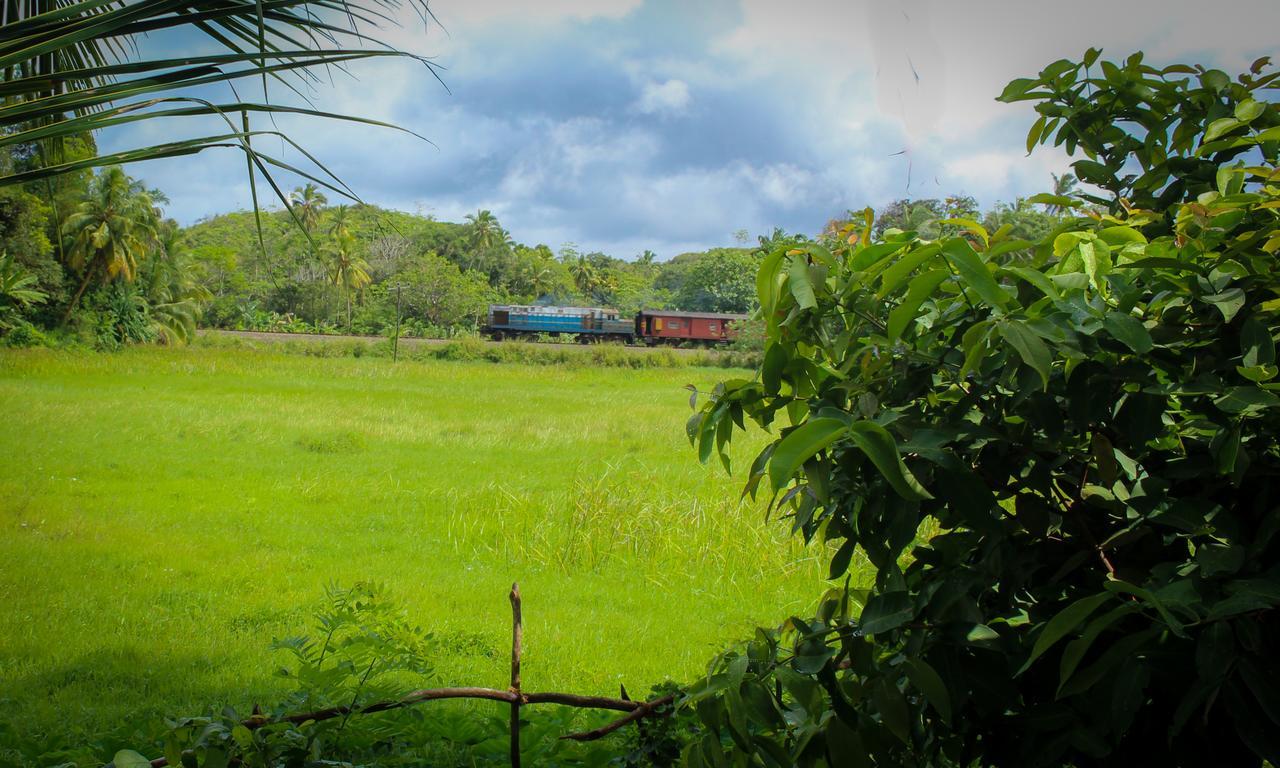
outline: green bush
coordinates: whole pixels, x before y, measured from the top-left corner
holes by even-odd
[[[1280,764],[1280,536],[1279,404],[1275,341],[1280,332],[1280,169],[1280,107],[1262,96],[1278,84],[1265,59],[1234,80],[1218,70],[1101,61],[1092,49],[1081,63],[1061,61],[1005,90],[1003,101],[1037,101],[1028,148],[1050,141],[1086,156],[1072,164],[1078,177],[1107,191],[1080,201],[1046,195],[1032,200],[1075,210],[1065,224],[1036,244],[963,220],[947,221],[962,233],[932,241],[892,228],[876,239],[871,211],[829,249],[815,243],[776,249],[763,262],[757,282],[768,341],[757,377],[723,381],[688,424],[703,461],[720,453],[746,418],[778,431],[749,470],[747,492],[764,492],[797,534],[835,544],[829,575],[841,579],[855,556],[868,558],[877,575],[867,589],[833,589],[813,619],[797,618],[720,657],[685,699],[704,729],[683,755],[687,765],[1186,766]]]
[[[51,347],[55,345],[49,337],[40,329],[25,320],[18,320],[0,336],[0,345],[12,348],[41,347]]]

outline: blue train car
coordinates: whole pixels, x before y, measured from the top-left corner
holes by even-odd
[[[481,330],[495,340],[511,337],[529,336],[546,333],[555,336],[565,334],[575,336],[581,340],[603,339],[623,341],[629,341],[634,338],[635,330],[634,319],[621,319],[617,310],[604,308],[547,306],[490,305],[486,326]]]

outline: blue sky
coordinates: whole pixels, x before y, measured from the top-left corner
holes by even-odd
[[[492,210],[518,241],[599,250],[628,259],[648,248],[664,259],[685,251],[734,243],[734,232],[765,233],[775,227],[811,233],[845,209],[880,205],[897,198],[972,194],[985,204],[1043,191],[1070,160],[1048,150],[1026,158],[1022,140],[1032,119],[1029,108],[995,103],[1004,83],[1094,45],[1119,58],[1141,48],[1155,62],[1192,61],[1240,71],[1258,56],[1274,53],[1280,5],[1272,0],[1222,0],[1207,24],[1204,5],[1178,1],[964,2],[841,2],[590,0],[438,0],[430,5],[443,26],[424,26],[406,13],[404,27],[385,32],[401,47],[436,58],[448,89],[410,62],[367,62],[312,95],[317,107],[396,122],[430,138],[436,146],[387,130],[312,120],[278,120],[279,126],[319,157],[369,202],[455,221],[483,207]],[[132,168],[171,197],[170,213],[185,223],[251,204],[242,156],[230,150]],[[101,135],[105,150],[167,137],[159,125]]]

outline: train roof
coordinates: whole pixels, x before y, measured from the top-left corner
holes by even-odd
[[[490,304],[488,310],[523,311],[535,313],[564,314],[611,313],[617,314],[618,310],[610,308],[549,305],[512,305]]]
[[[747,314],[701,312],[693,312],[666,310],[652,310],[646,309],[641,311],[640,314],[650,316],[658,316],[686,319],[722,319],[741,320],[749,318]]]

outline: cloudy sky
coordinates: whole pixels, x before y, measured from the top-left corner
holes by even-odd
[[[400,47],[435,58],[447,89],[416,63],[366,62],[314,94],[317,107],[395,122],[428,137],[436,146],[392,131],[315,121],[280,121],[280,126],[322,160],[369,202],[455,221],[480,208],[492,210],[517,241],[599,250],[628,259],[648,248],[664,259],[681,252],[734,243],[734,232],[816,231],[834,214],[899,198],[969,193],[985,204],[1043,190],[1069,160],[1046,150],[1025,157],[1023,139],[1032,119],[1029,107],[994,102],[1006,82],[1096,45],[1117,59],[1142,49],[1153,63],[1197,62],[1241,72],[1256,57],[1275,53],[1280,6],[1276,0],[1220,0],[1211,6],[1189,0],[1098,0],[997,2],[705,0],[678,2],[647,0],[435,0],[430,6],[441,24],[426,27],[407,15],[404,28],[386,32]],[[243,158],[231,149],[132,169],[170,196],[170,213],[185,222],[250,205]],[[157,126],[102,135],[104,150],[135,145],[162,136]]]

